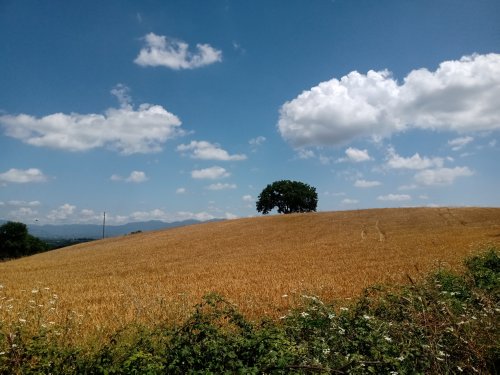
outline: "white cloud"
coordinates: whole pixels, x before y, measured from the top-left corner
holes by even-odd
[[[370,158],[368,151],[366,149],[362,150],[350,147],[349,148],[345,150],[346,157],[345,158],[341,158],[337,161],[342,162],[348,161],[351,162],[355,162],[357,163],[371,160],[371,156]]]
[[[454,168],[441,168],[424,170],[417,173],[415,177],[416,182],[422,185],[449,185],[453,183],[456,178],[461,177],[472,176],[474,172],[467,167],[456,167]]]
[[[370,181],[362,179],[359,179],[355,181],[354,186],[356,187],[365,188],[369,188],[382,185],[381,184],[381,182],[377,181]]]
[[[213,166],[213,167],[197,170],[193,170],[191,173],[192,178],[197,179],[213,179],[224,178],[230,176],[230,172],[229,174],[224,168],[217,166]]]
[[[84,151],[104,147],[127,155],[137,153],[149,153],[161,151],[164,143],[169,140],[185,133],[180,129],[181,122],[177,117],[159,105],[141,104],[136,110],[131,106],[127,87],[119,85],[111,91],[120,101],[121,108],[108,108],[104,114],[72,114],[56,113],[39,118],[25,114],[0,116],[0,123],[5,130],[6,135],[20,140],[30,145],[72,151]]]
[[[315,153],[311,150],[303,149],[298,149],[297,151],[297,155],[299,159],[307,159],[315,157]]]
[[[9,212],[8,216],[13,219],[23,221],[30,221],[34,219],[38,215],[38,211],[30,207],[19,207],[19,208],[10,212]]]
[[[186,188],[182,187],[176,189],[176,194],[185,194],[187,192]]]
[[[54,221],[65,220],[67,219],[75,213],[76,207],[76,206],[67,203],[62,205],[56,209],[52,210],[51,211],[47,216],[47,217],[50,221]]]
[[[146,172],[140,171],[132,171],[130,175],[124,180],[128,182],[139,183],[144,182],[148,180],[148,178],[145,173]]]
[[[254,200],[254,198],[250,195],[244,195],[243,197],[242,195],[242,200],[246,202],[253,202]]]
[[[455,139],[448,141],[448,145],[450,145],[451,146],[453,151],[457,151],[461,149],[474,140],[474,138],[470,136],[465,136],[463,137],[455,138]]]
[[[207,189],[212,190],[221,190],[234,189],[238,188],[236,184],[222,183],[216,183],[208,186]]]
[[[254,147],[257,147],[261,145],[266,141],[266,137],[262,136],[258,136],[258,137],[250,139],[249,142],[250,145]]]
[[[11,200],[7,202],[8,205],[13,206],[36,207],[41,205],[42,204],[38,201],[29,201],[15,200]]]
[[[197,44],[195,53],[189,51],[189,45],[182,41],[169,39],[165,36],[157,35],[153,33],[148,33],[144,38],[145,45],[140,51],[134,62],[141,66],[162,66],[176,70],[183,69],[192,69],[197,68],[217,62],[222,61],[222,52],[212,47],[208,44]]]
[[[281,107],[278,128],[282,137],[296,147],[311,146],[340,145],[358,138],[370,137],[376,140],[410,128],[415,128],[463,132],[484,131],[500,129],[500,108],[497,103],[497,99],[500,95],[500,54],[466,56],[457,61],[444,61],[434,73],[426,69],[420,69],[410,72],[401,83],[397,82],[388,71],[369,71],[366,75],[353,71],[339,80],[334,78],[304,92]]]
[[[146,172],[140,171],[132,171],[128,177],[123,177],[119,175],[115,174],[113,174],[110,178],[111,181],[122,181],[136,183],[140,183],[144,182],[148,180],[148,178],[145,173]]]
[[[347,198],[346,198],[341,201],[341,204],[347,204],[345,205],[351,204],[355,204],[359,203],[359,200]]]
[[[243,154],[238,154],[230,155],[227,151],[220,148],[220,145],[211,143],[204,141],[191,141],[188,145],[182,144],[177,147],[177,151],[184,152],[191,151],[191,158],[198,159],[209,160],[232,161],[236,161],[245,160],[247,157]]]
[[[130,94],[129,96],[130,88],[123,84],[118,84],[111,90],[111,94],[115,96],[120,104],[121,108],[127,108],[131,109],[133,107],[131,106],[132,100]]]
[[[387,194],[389,195],[379,196],[378,195],[377,200],[384,201],[407,201],[412,199],[410,195],[404,194]]]
[[[5,172],[0,174],[0,183],[23,183],[42,182],[47,180],[47,178],[42,171],[36,168],[31,168],[24,170],[12,168]]]
[[[434,157],[435,158],[422,157],[417,153],[410,157],[405,158],[397,154],[394,148],[390,147],[388,150],[387,167],[394,169],[413,169],[417,170],[429,168],[434,167],[442,167],[444,162],[444,158]]]
[[[402,185],[398,187],[398,190],[413,190],[417,188],[419,186],[415,184],[410,184],[408,185]]]

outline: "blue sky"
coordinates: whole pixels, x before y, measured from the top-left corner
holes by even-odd
[[[408,206],[499,206],[500,104],[500,2],[493,0],[414,1],[398,0],[177,1],[0,1],[0,218],[31,223],[99,223],[105,210],[111,224],[156,219],[167,221],[255,216],[255,199],[267,184],[280,179],[300,180],[318,188],[319,211]]]

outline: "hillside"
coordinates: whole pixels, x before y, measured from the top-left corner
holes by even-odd
[[[15,319],[35,298],[43,313],[55,320],[68,318],[68,311],[73,311],[83,325],[92,328],[112,328],[134,320],[149,322],[164,318],[176,320],[185,316],[191,307],[210,291],[217,291],[238,305],[239,309],[250,317],[272,316],[277,317],[283,314],[302,293],[316,294],[323,299],[349,298],[359,294],[364,287],[377,283],[408,282],[409,277],[417,279],[436,266],[458,268],[464,257],[487,245],[500,243],[500,208],[402,208],[287,215],[251,218],[201,224],[86,243],[0,264],[0,282],[5,299],[13,298],[11,310],[3,319]]]

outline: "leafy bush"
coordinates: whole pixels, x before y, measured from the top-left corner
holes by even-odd
[[[390,291],[382,287],[368,288],[357,301],[349,306],[325,303],[314,296],[303,296],[304,302],[301,307],[291,311],[278,322],[266,321],[255,323],[247,321],[232,304],[217,294],[208,294],[185,322],[177,327],[156,326],[152,328],[130,325],[110,336],[105,343],[86,349],[69,343],[65,338],[54,334],[54,330],[64,331],[64,327],[47,328],[41,327],[38,333],[30,334],[22,324],[11,326],[0,323],[0,374],[81,374],[214,374],[225,373],[258,374],[262,373],[283,374],[295,373],[302,374],[322,373],[327,374],[435,374],[458,373],[500,373],[500,331],[498,320],[500,309],[498,297],[499,258],[496,249],[466,261],[466,272],[461,275],[441,270],[431,275],[421,283]]]

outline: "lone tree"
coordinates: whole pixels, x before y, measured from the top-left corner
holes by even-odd
[[[257,211],[266,214],[273,210],[276,206],[278,213],[290,214],[288,213],[307,212],[316,211],[317,204],[318,200],[317,196],[316,189],[304,183],[298,181],[280,180],[266,186],[259,196],[256,205]]]

